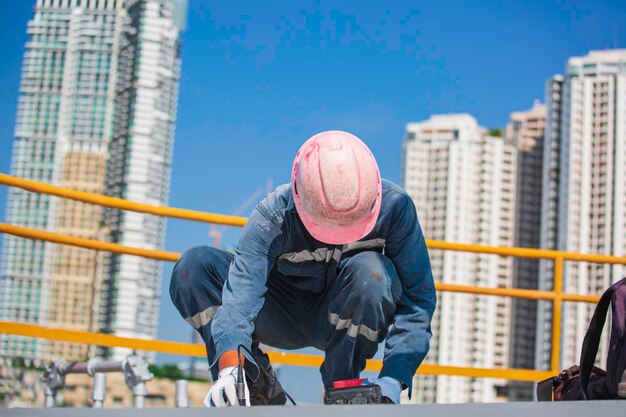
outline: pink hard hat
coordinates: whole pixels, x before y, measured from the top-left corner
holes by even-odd
[[[293,166],[291,179],[294,202],[299,216],[309,233],[317,240],[331,244],[344,244],[354,242],[361,239],[371,232],[377,220],[380,211],[382,191],[380,175],[376,160],[367,146],[355,136],[343,131],[326,131],[317,134],[305,142],[296,155]]]

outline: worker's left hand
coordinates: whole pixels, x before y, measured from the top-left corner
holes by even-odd
[[[395,404],[400,404],[400,395],[402,388],[402,384],[398,381],[390,377],[383,377],[381,378],[367,378],[366,382],[373,384],[379,385],[381,389],[381,393],[383,397],[386,397],[390,400]]]

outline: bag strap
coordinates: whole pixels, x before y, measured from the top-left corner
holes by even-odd
[[[612,286],[604,292],[597,305],[584,338],[581,351],[580,366],[580,381],[583,398],[587,400],[587,389],[590,376],[597,354],[602,332],[606,319],[608,309],[613,299],[616,290]]]

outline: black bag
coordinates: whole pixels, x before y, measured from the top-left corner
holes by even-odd
[[[537,387],[537,397],[538,401],[563,400],[607,399],[626,398],[626,337],[626,277],[608,288],[598,302],[582,345],[580,367],[574,366],[562,372],[557,376],[540,382]],[[606,371],[593,366],[599,346],[602,330],[605,323],[609,306],[612,306],[612,321]]]

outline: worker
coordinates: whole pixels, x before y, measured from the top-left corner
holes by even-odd
[[[326,131],[313,136],[302,145],[294,160],[290,184],[279,186],[259,203],[246,223],[234,254],[207,246],[194,247],[184,252],[174,267],[170,284],[170,296],[181,315],[203,338],[214,383],[205,400],[207,406],[237,405],[236,386],[238,364],[243,360],[245,375],[245,405],[286,404],[286,398],[266,355],[259,350],[259,343],[285,350],[314,346],[326,353],[320,372],[326,390],[336,381],[357,378],[382,341],[385,345],[383,364],[378,378],[371,378],[368,382],[379,385],[385,402],[400,403],[401,390],[408,388],[410,396],[413,375],[427,353],[431,334],[430,326],[436,299],[428,252],[412,200],[402,188],[381,178],[376,161],[368,147],[354,135],[341,131]],[[240,345],[250,348],[254,355],[236,353]]]

